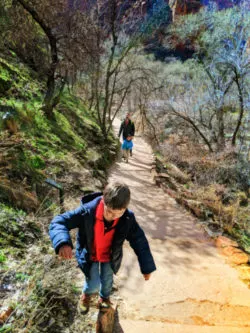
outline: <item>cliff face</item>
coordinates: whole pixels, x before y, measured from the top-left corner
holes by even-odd
[[[233,1],[231,0],[214,0],[214,3],[215,1],[219,9],[223,9],[232,7],[233,5]],[[201,0],[202,5],[208,5],[211,1],[212,0]],[[237,5],[241,3],[243,1],[241,0],[234,0],[234,4]]]
[[[133,15],[137,16],[144,16],[150,13],[154,7],[158,6],[162,3],[168,3],[173,13],[173,18],[179,15],[186,15],[192,13],[196,13],[201,7],[210,5],[209,3],[215,2],[219,9],[223,9],[231,7],[235,4],[235,5],[240,4],[243,0],[187,0],[124,0],[120,2],[116,0],[119,10],[120,14],[127,14],[128,11],[133,13]],[[73,9],[77,9],[86,10],[94,5],[96,0],[91,1],[73,0],[68,0],[68,8]],[[106,6],[111,3],[110,0],[103,0],[100,2],[101,6]]]
[[[126,0],[120,1],[114,0],[118,6],[119,18],[117,19],[124,23],[132,18],[138,19],[142,18],[149,17],[165,3],[169,5],[170,9],[170,16],[166,20],[166,26],[177,18],[179,15],[187,15],[191,13],[196,13],[204,6],[208,6],[211,2],[215,2],[219,9],[225,9],[233,6],[232,0]],[[174,52],[165,48],[162,44],[162,38],[164,38],[164,32],[162,29],[158,29],[158,31],[154,31],[151,38],[144,42],[146,52],[154,53],[157,59],[163,60],[167,57],[176,56],[184,60],[192,56],[193,52],[192,47],[184,45],[178,45]],[[96,4],[96,0],[89,0],[85,1],[81,0],[68,0],[68,9],[78,9],[87,11]],[[111,0],[102,0],[98,3],[105,8],[112,3]],[[234,0],[234,4],[239,4],[244,0]],[[128,33],[131,33],[131,28],[128,22]],[[133,26],[132,31],[133,33]]]
[[[176,16],[181,15],[186,15],[191,13],[195,13],[199,11],[199,10],[202,6],[202,1],[200,0],[169,0],[169,6],[170,6],[172,10],[173,20],[175,20]]]
[[[173,20],[175,20],[176,16],[181,15],[185,15],[198,12],[201,7],[206,6],[213,2],[216,3],[219,9],[224,9],[229,8],[234,6],[232,5],[238,5],[244,0],[233,0],[235,1],[229,0],[212,0],[214,1],[208,0],[168,0],[168,2],[172,10],[173,14]]]

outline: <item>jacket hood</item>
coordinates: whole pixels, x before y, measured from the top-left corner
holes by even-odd
[[[103,194],[102,192],[96,192],[87,195],[83,197],[82,196],[81,202],[81,206],[84,206],[85,209],[91,209],[95,207],[100,200]]]

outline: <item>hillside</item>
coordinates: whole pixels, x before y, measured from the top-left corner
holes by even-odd
[[[4,189],[2,188],[1,200],[13,204],[13,200],[17,194],[21,184],[26,196],[32,201],[33,205],[26,204],[25,198],[20,197],[16,202],[16,207],[31,211],[36,210],[39,204],[43,200],[36,188],[44,184],[45,179],[52,177],[64,186],[65,182],[65,191],[78,188],[88,187],[96,176],[104,181],[106,172],[100,173],[111,161],[111,157],[116,148],[105,150],[100,129],[93,115],[84,105],[81,100],[68,91],[62,95],[60,103],[54,111],[54,119],[50,121],[44,116],[42,109],[42,98],[44,91],[44,84],[16,58],[12,58],[11,61],[0,59],[1,97],[1,160],[2,182]],[[76,176],[79,168],[86,171],[86,179],[80,179]],[[70,170],[72,175],[72,165],[76,173],[73,179],[67,181],[67,174]],[[97,186],[102,186],[100,181]]]
[[[54,118],[48,121],[42,110],[42,101],[45,85],[32,70],[25,66],[13,53],[8,56],[0,59],[0,129],[0,242],[1,246],[0,257],[0,262],[2,266],[0,276],[2,288],[1,293],[2,304],[3,308],[14,309],[19,301],[20,290],[29,285],[29,291],[37,292],[36,286],[30,281],[41,281],[45,267],[38,263],[51,248],[47,233],[50,220],[56,214],[69,208],[69,204],[75,197],[79,198],[90,191],[102,190],[106,180],[107,168],[115,158],[117,150],[117,142],[110,133],[108,140],[104,145],[100,129],[93,115],[79,98],[73,95],[69,89],[65,89],[60,101],[54,111]],[[8,324],[6,330],[2,327],[1,332],[9,332]]]

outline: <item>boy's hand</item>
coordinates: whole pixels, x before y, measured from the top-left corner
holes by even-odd
[[[146,281],[150,279],[151,274],[143,274],[144,278]]]
[[[59,252],[59,256],[64,259],[71,259],[72,257],[72,250],[71,246],[67,245],[62,245],[64,246],[60,247]]]

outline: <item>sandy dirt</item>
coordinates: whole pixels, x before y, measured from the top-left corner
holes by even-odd
[[[130,207],[135,213],[137,220],[144,230],[149,240],[151,249],[157,266],[157,271],[153,273],[149,281],[144,281],[143,277],[140,272],[136,257],[127,243],[124,249],[124,257],[121,269],[116,277],[119,288],[119,292],[122,299],[119,309],[119,323],[116,328],[116,332],[135,333],[163,333],[167,332],[180,333],[245,333],[250,332],[250,290],[239,278],[237,270],[226,263],[224,258],[219,253],[213,242],[204,232],[198,221],[181,207],[160,188],[155,185],[151,172],[153,157],[151,147],[140,137],[136,137],[134,141],[133,157],[126,163],[120,160],[111,168],[109,180],[117,180],[122,181],[129,185],[132,193],[132,199]],[[116,132],[120,124],[116,123]]]

